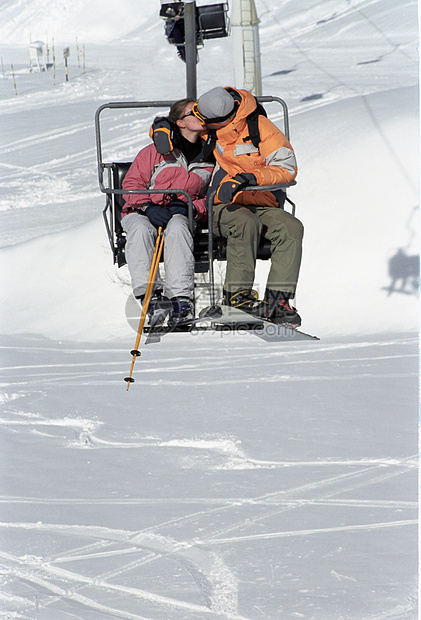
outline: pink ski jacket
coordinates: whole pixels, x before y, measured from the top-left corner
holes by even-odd
[[[207,214],[205,202],[206,191],[213,171],[213,165],[203,160],[202,153],[189,164],[181,151],[175,149],[167,155],[160,155],[153,144],[150,144],[139,152],[129,169],[123,181],[123,190],[156,189],[164,190],[162,194],[123,194],[125,204],[122,210],[122,217],[151,201],[158,204],[166,204],[165,194],[173,193],[172,189],[179,189],[187,191],[190,195],[197,212],[197,218],[203,221],[207,219]],[[179,194],[176,199],[186,202],[185,195]]]

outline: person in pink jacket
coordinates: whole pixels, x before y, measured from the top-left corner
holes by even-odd
[[[133,295],[142,302],[145,295],[158,226],[164,228],[164,254],[165,284],[158,273],[149,309],[149,315],[169,314],[168,322],[171,326],[194,319],[194,270],[193,239],[188,224],[186,197],[182,194],[176,195],[170,189],[181,189],[187,191],[192,198],[195,219],[204,221],[207,217],[205,202],[206,191],[212,174],[214,163],[213,155],[204,156],[205,141],[200,137],[203,127],[192,112],[194,99],[182,99],[173,104],[169,112],[171,131],[168,136],[168,123],[161,129],[157,118],[154,124],[155,140],[159,140],[159,131],[166,132],[166,143],[171,143],[170,152],[164,155],[159,154],[154,144],[150,144],[139,152],[129,169],[123,182],[123,190],[162,189],[162,194],[124,194],[125,204],[122,211],[122,225],[127,237],[125,251],[132,282]]]

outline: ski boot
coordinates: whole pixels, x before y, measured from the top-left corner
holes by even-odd
[[[223,305],[224,305],[236,308],[260,318],[264,318],[265,314],[268,309],[268,304],[264,301],[258,299],[258,295],[256,291],[247,289],[232,293],[224,290],[223,295]]]
[[[231,294],[224,290],[224,295],[223,304],[240,309],[258,318],[269,321],[288,324],[292,327],[297,327],[301,325],[301,318],[295,308],[290,306],[289,301],[291,294],[278,291],[274,291],[266,288],[264,300],[259,300],[256,290],[245,290]]]
[[[151,328],[162,326],[166,319],[172,309],[171,301],[164,295],[162,290],[157,290],[152,294],[147,311],[148,319],[148,324]],[[144,295],[139,298],[143,306]]]
[[[185,325],[193,321],[195,314],[194,302],[190,298],[186,297],[175,297],[171,298],[172,308],[169,316],[168,323],[169,327],[175,327],[179,325]]]
[[[277,291],[266,289],[265,294],[266,309],[265,313],[262,317],[277,323],[284,323],[292,326],[293,327],[299,327],[301,324],[301,318],[296,309],[289,304],[290,300],[293,294],[287,292]]]

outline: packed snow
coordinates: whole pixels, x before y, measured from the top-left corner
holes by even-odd
[[[0,326],[3,372],[1,406],[0,618],[60,620],[71,619],[209,620],[215,618],[250,620],[376,620],[417,618],[418,324],[419,171],[417,3],[413,0],[313,0],[255,1],[259,19],[264,94],[282,97],[289,106],[291,138],[299,164],[298,184],[288,192],[305,227],[304,257],[296,301],[305,331],[321,340],[269,341],[250,333],[200,332],[167,335],[155,344],[142,344],[129,391],[125,384],[136,334],[125,314],[132,295],[127,268],[114,267],[101,213],[105,202],[97,180],[94,115],[99,105],[111,101],[173,100],[185,96],[185,67],[165,38],[158,2],[4,0],[1,21],[0,129],[2,318]],[[105,161],[127,161],[149,142],[148,127],[156,111],[110,111],[103,119]],[[216,85],[234,85],[231,37],[207,41],[199,53],[198,94]],[[29,69],[29,42],[42,40],[48,71]],[[263,293],[267,263],[257,269],[256,288]],[[272,103],[268,115],[282,127],[282,116]],[[67,82],[63,53],[70,48]]]

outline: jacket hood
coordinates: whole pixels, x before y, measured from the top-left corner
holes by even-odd
[[[245,118],[252,112],[256,109],[256,100],[254,96],[250,92],[245,90],[237,89],[230,87],[225,87],[225,90],[227,90],[239,104],[239,107],[236,114],[234,121],[238,121]]]
[[[247,116],[256,109],[256,101],[254,96],[248,91],[229,87],[225,87],[225,88],[239,104],[235,117],[225,126],[217,130],[218,139],[220,138],[227,143],[233,143],[238,139],[238,135],[244,131],[247,125]]]

